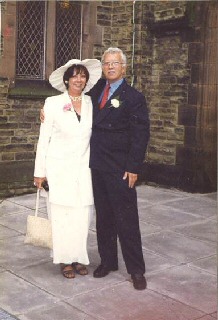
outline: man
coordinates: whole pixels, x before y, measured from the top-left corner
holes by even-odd
[[[97,83],[87,94],[91,96],[93,105],[93,124],[90,148],[91,152],[90,157],[90,166],[92,170],[92,176],[95,206],[96,210],[97,237],[99,254],[101,259],[101,263],[94,272],[93,276],[97,278],[105,277],[109,272],[118,270],[117,241],[117,235],[119,238],[121,248],[127,271],[131,276],[134,288],[138,290],[142,290],[146,288],[146,280],[144,276],[145,270],[145,266],[143,257],[137,205],[137,198],[135,186],[141,166],[143,162],[147,145],[149,138],[149,123],[148,112],[145,99],[143,95],[133,88],[129,86],[124,78],[126,71],[126,57],[120,49],[116,48],[110,48],[104,52],[102,59],[102,67],[103,73],[106,79],[100,79]]]
[[[87,94],[91,96],[93,105],[93,123],[90,150],[90,166],[92,170],[92,177],[96,215],[96,224],[98,247],[101,263],[94,272],[93,276],[97,278],[105,277],[112,271],[118,270],[117,242],[117,237],[119,237],[121,248],[127,271],[131,276],[134,288],[138,290],[142,290],[146,288],[147,284],[144,276],[145,270],[145,265],[143,257],[137,204],[137,198],[135,186],[141,166],[143,162],[147,145],[149,138],[149,123],[148,112],[145,99],[143,95],[133,88],[129,86],[124,78],[126,71],[126,57],[119,48],[110,48],[104,52],[102,59],[102,69],[106,79],[100,79]]]

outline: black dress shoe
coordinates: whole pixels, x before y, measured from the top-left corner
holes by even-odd
[[[147,285],[146,279],[145,278],[143,274],[132,274],[131,276],[134,288],[137,290],[142,290],[146,289]]]
[[[110,268],[101,264],[96,268],[96,269],[93,274],[94,277],[97,278],[101,278],[107,276],[110,272],[111,271],[116,271],[119,269],[117,268]]]

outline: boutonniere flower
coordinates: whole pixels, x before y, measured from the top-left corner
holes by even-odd
[[[115,96],[115,98],[111,100],[111,106],[109,107],[119,108],[122,103],[123,102],[119,100],[119,97],[116,98]]]
[[[63,110],[64,112],[69,111],[73,111],[71,110],[72,108],[72,107],[71,103],[67,103],[69,104],[65,104],[63,108]]]

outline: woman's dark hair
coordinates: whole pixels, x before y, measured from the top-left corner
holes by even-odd
[[[63,76],[63,81],[67,89],[69,88],[69,84],[68,83],[69,79],[75,75],[81,74],[85,74],[86,78],[86,83],[88,82],[89,78],[89,73],[87,69],[84,65],[78,64],[74,64],[68,68],[65,72]]]

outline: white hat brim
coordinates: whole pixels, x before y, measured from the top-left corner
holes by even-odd
[[[65,72],[68,68],[74,64],[77,64],[84,65],[87,69],[89,73],[89,79],[83,91],[84,93],[89,91],[96,83],[100,78],[102,74],[101,62],[99,60],[95,59],[89,59],[81,60],[77,59],[74,59],[70,60],[64,65],[53,71],[49,78],[49,81],[53,88],[57,89],[59,91],[64,92],[67,90],[65,85],[63,81],[63,76]]]

